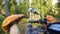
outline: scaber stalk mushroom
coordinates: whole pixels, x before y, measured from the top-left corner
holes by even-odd
[[[19,30],[17,25],[20,20],[24,17],[24,14],[17,14],[9,16],[3,21],[2,26],[2,30],[5,32],[9,32],[11,34],[20,34]]]
[[[49,15],[47,15],[46,18],[48,21],[51,21],[55,18],[53,16]]]
[[[57,22],[57,19],[50,15],[47,15],[46,18],[48,22],[52,23]]]

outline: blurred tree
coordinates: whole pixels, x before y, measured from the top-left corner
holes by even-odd
[[[6,16],[9,16],[9,12],[8,1],[7,0],[3,0],[5,1],[5,4]]]

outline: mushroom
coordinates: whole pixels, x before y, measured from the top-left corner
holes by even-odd
[[[9,32],[11,34],[20,34],[18,27],[18,25],[17,25],[20,20],[24,17],[24,14],[16,14],[14,15],[9,16],[3,21],[2,26],[2,30],[5,32]]]
[[[52,23],[57,22],[57,19],[50,15],[47,15],[46,18],[48,22]]]
[[[55,18],[53,16],[49,15],[47,15],[46,18],[48,21],[51,21]]]

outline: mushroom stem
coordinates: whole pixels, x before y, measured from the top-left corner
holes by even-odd
[[[20,34],[20,31],[19,31],[17,23],[15,23],[11,26],[10,30],[10,34]]]

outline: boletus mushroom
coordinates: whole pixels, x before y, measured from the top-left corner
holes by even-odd
[[[57,21],[57,19],[50,15],[47,15],[46,18],[48,22],[53,23]]]
[[[20,34],[18,27],[18,25],[17,25],[20,20],[24,17],[24,14],[16,14],[14,15],[9,16],[3,21],[2,26],[2,30],[5,32],[9,32],[11,34]]]

